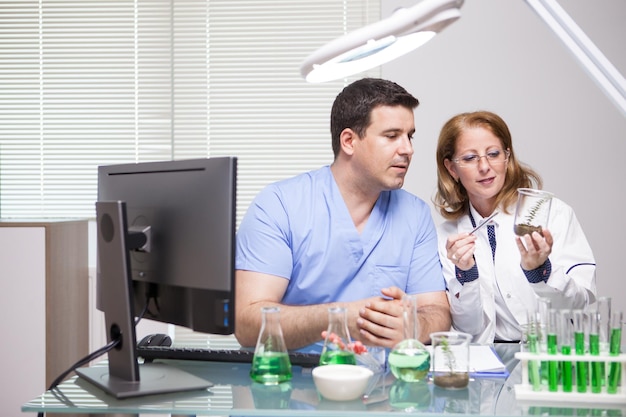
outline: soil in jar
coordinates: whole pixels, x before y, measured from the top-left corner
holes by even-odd
[[[537,232],[542,236],[543,236],[542,227],[540,226],[534,226],[526,224],[518,224],[514,226],[514,233],[519,236],[522,236],[528,234],[532,234],[532,232]]]
[[[442,388],[457,389],[464,388],[468,386],[469,380],[469,373],[456,372],[454,373],[448,373],[435,375],[433,379],[434,384]]]

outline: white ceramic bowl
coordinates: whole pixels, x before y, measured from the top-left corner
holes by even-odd
[[[312,372],[313,380],[318,391],[325,399],[336,401],[347,401],[354,400],[362,396],[365,392],[369,381],[373,375],[373,371],[365,367],[356,365],[335,364],[316,366]]]

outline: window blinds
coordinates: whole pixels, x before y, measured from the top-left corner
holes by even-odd
[[[332,162],[328,116],[334,97],[351,79],[323,84],[307,84],[299,75],[299,64],[308,54],[331,39],[381,18],[378,0],[34,0],[0,1],[0,215],[4,218],[94,217],[97,191],[97,165],[231,155],[238,155],[238,222],[254,196],[268,183]],[[378,76],[378,69],[355,77]]]

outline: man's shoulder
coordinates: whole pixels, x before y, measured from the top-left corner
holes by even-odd
[[[313,170],[301,173],[291,177],[280,180],[270,184],[265,188],[269,189],[287,189],[305,187],[321,181],[325,181],[330,173],[329,166],[325,166],[318,169]]]
[[[301,206],[302,202],[314,196],[318,192],[314,190],[325,189],[326,180],[330,171],[327,166],[322,168],[306,172],[284,179],[269,184],[260,191],[255,198],[255,204],[263,206],[281,205],[285,210],[288,206],[290,207],[294,204]]]
[[[408,206],[416,208],[427,208],[428,204],[422,199],[416,195],[404,189],[398,189],[389,191],[390,199],[393,203],[403,207],[407,207]]]

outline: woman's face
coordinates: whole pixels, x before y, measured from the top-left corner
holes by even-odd
[[[504,185],[506,175],[507,163],[505,159],[501,161],[493,156],[499,154],[503,157],[506,151],[502,146],[502,141],[488,129],[481,127],[465,128],[457,139],[455,153],[452,160],[445,160],[444,164],[452,177],[459,180],[466,190],[471,203],[478,211],[483,216],[489,215],[495,208],[496,197]],[[492,155],[491,162],[485,155]],[[478,156],[472,159],[471,155]],[[462,162],[474,160],[471,162]]]

